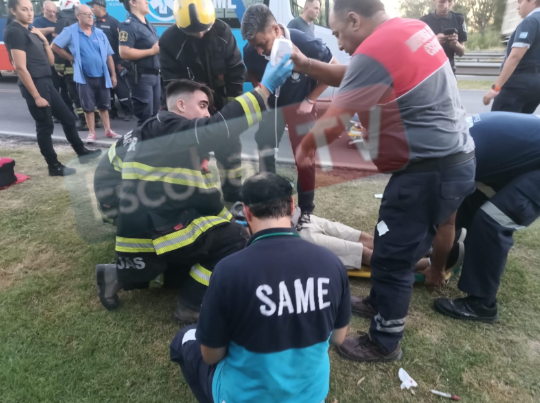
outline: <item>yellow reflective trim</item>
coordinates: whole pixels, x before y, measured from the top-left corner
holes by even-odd
[[[247,93],[246,95],[251,101],[255,110],[257,117],[257,121],[261,121],[262,119],[261,109],[260,108],[259,103],[254,95],[250,93]]]
[[[251,112],[247,103],[245,99],[242,98],[244,97],[237,97],[236,100],[242,105],[248,124],[250,127],[253,125],[253,121],[252,117]]]
[[[123,161],[122,160],[116,153],[116,143],[114,143],[109,149],[108,154],[109,160],[110,162],[113,166],[116,171],[121,172],[122,172]]]
[[[152,182],[159,181],[178,185],[182,185],[206,189],[218,188],[211,175],[203,175],[199,170],[195,170],[184,168],[158,167],[154,167],[144,164],[136,162],[127,162],[122,164],[122,179],[140,180]],[[142,171],[143,172],[129,172],[130,169]]]
[[[139,252],[154,253],[155,249],[153,245],[152,239],[132,238],[118,237],[117,235],[116,240],[116,245],[115,250],[118,252],[135,253]]]
[[[212,273],[199,264],[193,265],[190,271],[190,276],[198,282],[206,286],[209,286],[210,276],[211,278]]]
[[[200,217],[194,220],[185,228],[166,235],[153,240],[154,247],[158,255],[165,253],[184,247],[193,243],[200,235],[216,225],[230,222],[220,217],[214,216],[207,216],[205,217]]]
[[[109,149],[108,154],[109,160],[112,165],[113,163],[113,161],[116,155],[116,143],[114,143]]]
[[[74,73],[74,71],[73,67],[66,67],[65,70],[65,74],[69,74],[73,75]]]
[[[243,170],[242,172],[242,167],[237,167],[239,168],[229,169],[218,169],[220,176],[225,176],[228,178],[241,178],[242,176]]]
[[[218,216],[229,221],[231,221],[233,218],[232,214],[227,209],[225,206],[220,213],[219,212]]]

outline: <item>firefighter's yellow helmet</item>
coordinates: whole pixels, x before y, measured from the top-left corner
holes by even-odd
[[[184,32],[193,34],[209,30],[215,22],[215,12],[214,5],[212,0],[175,0],[173,12],[177,26]]]

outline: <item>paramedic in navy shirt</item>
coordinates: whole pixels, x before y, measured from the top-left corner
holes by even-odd
[[[171,360],[179,363],[186,380],[199,402],[316,403],[323,402],[329,391],[330,364],[328,353],[329,343],[340,345],[345,337],[351,314],[349,283],[346,269],[337,257],[326,249],[301,239],[290,223],[294,207],[292,183],[273,173],[264,172],[253,176],[245,182],[242,189],[245,215],[252,235],[245,249],[220,261],[213,272],[202,306],[198,325],[183,328],[171,342]]]
[[[476,145],[476,158],[477,162],[476,175],[477,190],[464,201],[458,212],[456,224],[469,230],[465,241],[466,253],[458,286],[460,290],[468,294],[466,298],[451,299],[443,298],[435,301],[435,309],[445,315],[458,319],[480,321],[491,323],[498,321],[498,309],[496,297],[509,252],[513,244],[513,235],[515,231],[529,227],[540,215],[540,120],[539,116],[504,112],[494,112],[469,117],[470,133]]]
[[[278,109],[268,113],[264,117],[255,136],[259,152],[259,165],[260,171],[276,172],[275,162],[276,156],[275,150],[278,146],[287,124],[293,153],[305,134],[310,130],[317,118],[315,102],[328,86],[297,72],[294,72],[282,87],[277,102]],[[328,63],[337,63],[327,46],[319,39],[314,38],[305,33],[295,29],[289,29],[278,23],[269,8],[261,3],[249,7],[243,16],[241,30],[243,38],[249,42],[244,48],[244,61],[251,81],[255,87],[261,79],[269,59],[275,39],[282,37],[290,40],[303,54],[312,59]],[[303,214],[310,213],[314,210],[315,167],[311,166],[298,169],[299,206]],[[275,98],[271,96],[269,103],[270,108],[275,108]],[[277,114],[277,126],[275,123]]]
[[[518,4],[518,13],[524,19],[519,25],[508,42],[506,57],[499,76],[489,92],[485,95],[483,100],[485,105],[489,105],[494,98],[492,111],[502,111],[532,114],[540,104],[540,0],[520,0]]]

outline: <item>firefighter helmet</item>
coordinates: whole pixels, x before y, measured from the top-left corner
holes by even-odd
[[[215,22],[215,12],[214,5],[212,0],[175,0],[173,11],[177,27],[189,34],[195,34],[209,30]]]
[[[59,5],[60,10],[68,10],[72,9],[77,6],[80,6],[81,4],[79,0],[60,0]]]

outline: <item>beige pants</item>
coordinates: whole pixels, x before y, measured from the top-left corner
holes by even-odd
[[[302,238],[308,241],[328,249],[338,256],[342,262],[348,269],[361,268],[362,262],[363,245],[359,241],[361,231],[355,229],[340,223],[332,221],[312,215],[310,217],[310,223],[303,224],[299,233]]]

